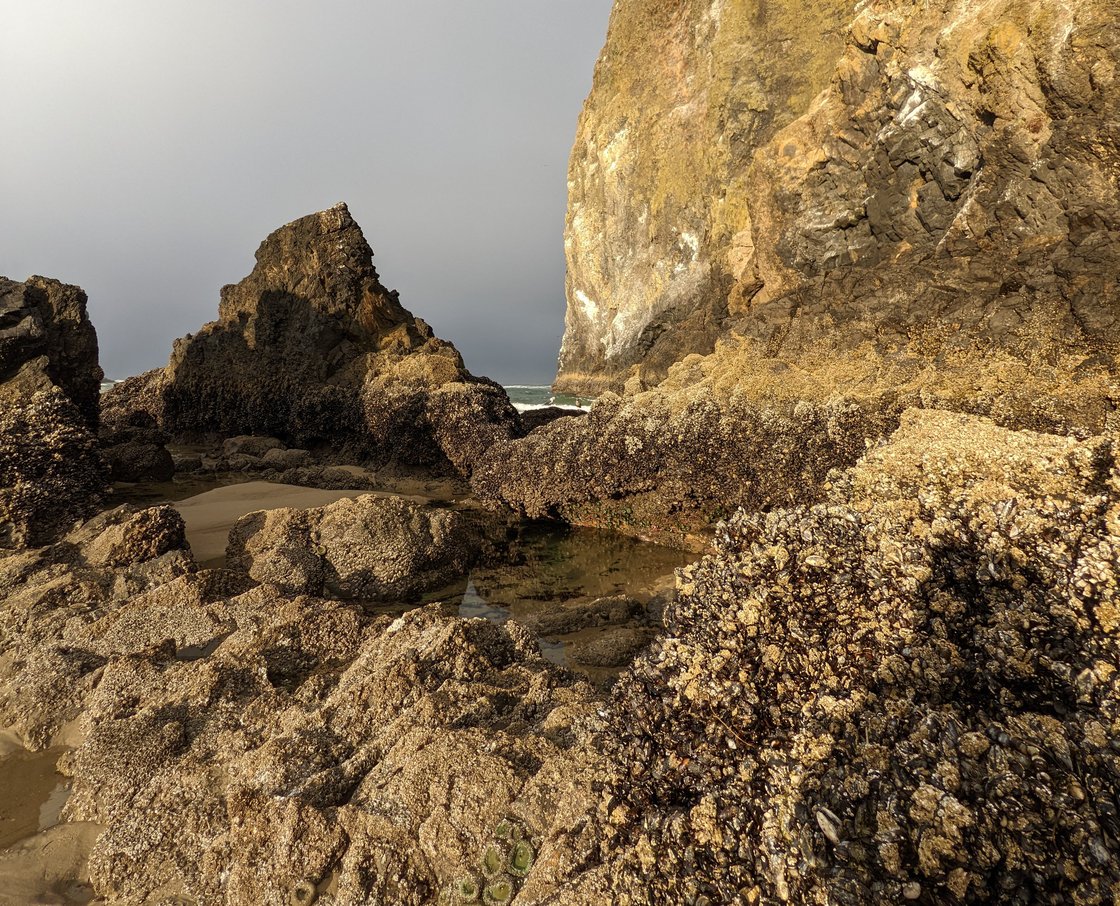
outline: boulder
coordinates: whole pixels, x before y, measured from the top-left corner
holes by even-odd
[[[230,471],[260,471],[267,467],[262,457],[240,453],[235,453],[230,455],[223,460],[225,470]]]
[[[519,622],[535,634],[541,636],[555,636],[567,634],[590,628],[635,622],[646,618],[646,608],[641,602],[625,596],[613,596],[589,601],[576,600],[552,606],[542,606],[527,614],[518,617]]]
[[[175,474],[175,462],[172,456],[162,444],[138,442],[127,442],[103,448],[104,457],[110,467],[110,480],[128,482],[151,481],[162,482],[169,481]]]
[[[269,451],[282,451],[286,450],[286,446],[279,438],[245,435],[241,435],[224,440],[222,446],[222,454],[227,458],[238,454],[262,459]]]
[[[539,427],[553,422],[561,418],[577,418],[582,417],[587,413],[582,409],[553,406],[549,406],[541,408],[528,410],[520,413],[520,421],[522,434],[527,434]]]
[[[466,575],[483,544],[477,521],[449,510],[418,505],[396,497],[367,495],[308,510],[278,509],[243,516],[231,531],[226,560],[231,568],[244,571],[257,581],[270,583],[290,594],[314,594],[369,601],[406,599]]]
[[[615,627],[595,638],[574,640],[565,647],[565,654],[569,661],[581,666],[605,669],[617,669],[631,665],[658,635],[658,630],[648,627]]]
[[[172,456],[174,472],[186,474],[197,472],[202,470],[204,465],[203,454],[195,452],[173,452]]]
[[[166,448],[167,438],[149,414],[143,411],[126,412],[118,409],[110,412],[103,418],[99,438],[104,458],[109,467],[111,480],[127,482],[151,481],[166,482],[173,477],[175,470],[175,460]]]
[[[308,467],[314,465],[314,460],[309,451],[298,449],[271,449],[264,453],[262,460],[263,464],[267,467],[279,470],[284,470]]]
[[[218,320],[176,342],[167,367],[117,384],[106,396],[106,407],[145,408],[173,438],[184,441],[228,437],[239,452],[262,457],[269,441],[248,441],[240,435],[265,436],[278,445],[316,448],[325,444],[350,461],[376,466],[400,464],[465,475],[487,446],[516,433],[516,414],[499,385],[468,373],[457,350],[401,306],[397,293],[384,288],[373,265],[371,248],[344,204],[290,223],[271,234],[257,250],[255,270],[240,283],[222,288]]]

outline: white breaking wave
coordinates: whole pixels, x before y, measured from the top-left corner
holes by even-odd
[[[531,404],[515,402],[512,404],[516,410],[520,412],[550,408],[556,408],[573,411],[579,411],[590,412],[590,406],[576,406],[552,403],[536,404]]]

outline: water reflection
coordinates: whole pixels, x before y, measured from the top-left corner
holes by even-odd
[[[556,663],[578,669],[598,680],[618,674],[618,665],[597,670],[580,662],[577,652],[581,645],[599,644],[612,633],[626,632],[631,639],[635,630],[657,624],[664,597],[671,593],[673,570],[696,559],[694,554],[654,545],[608,531],[570,527],[552,523],[530,522],[523,524],[503,557],[474,569],[467,577],[426,597],[425,601],[444,600],[462,617],[483,617],[500,623],[512,618],[534,626],[542,614],[562,608],[580,608],[598,599],[624,596],[643,606],[630,606],[624,619],[586,619],[578,630],[559,635],[543,634],[539,639],[543,655]]]

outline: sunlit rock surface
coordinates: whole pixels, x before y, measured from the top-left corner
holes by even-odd
[[[870,358],[936,368],[944,360],[998,350],[1023,363],[1075,373],[1114,372],[1119,327],[1116,278],[1120,241],[1117,60],[1119,14],[1111,0],[1003,0],[982,4],[955,2],[786,3],[632,0],[617,5],[572,155],[567,245],[569,272],[567,320],[557,387],[586,393],[656,384],[675,360],[711,350],[719,336],[747,342],[752,356],[811,370],[822,356],[859,367]]]

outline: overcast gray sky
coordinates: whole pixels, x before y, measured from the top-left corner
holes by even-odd
[[[605,33],[610,0],[0,0],[4,44],[0,61],[0,274],[19,280],[36,273],[79,284],[87,291],[107,376],[119,378],[166,363],[172,340],[216,317],[219,287],[249,273],[257,245],[271,230],[297,217],[345,200],[368,236],[383,283],[399,290],[404,304],[459,347],[471,370],[508,383],[552,380],[564,314],[562,237],[568,153]]]

